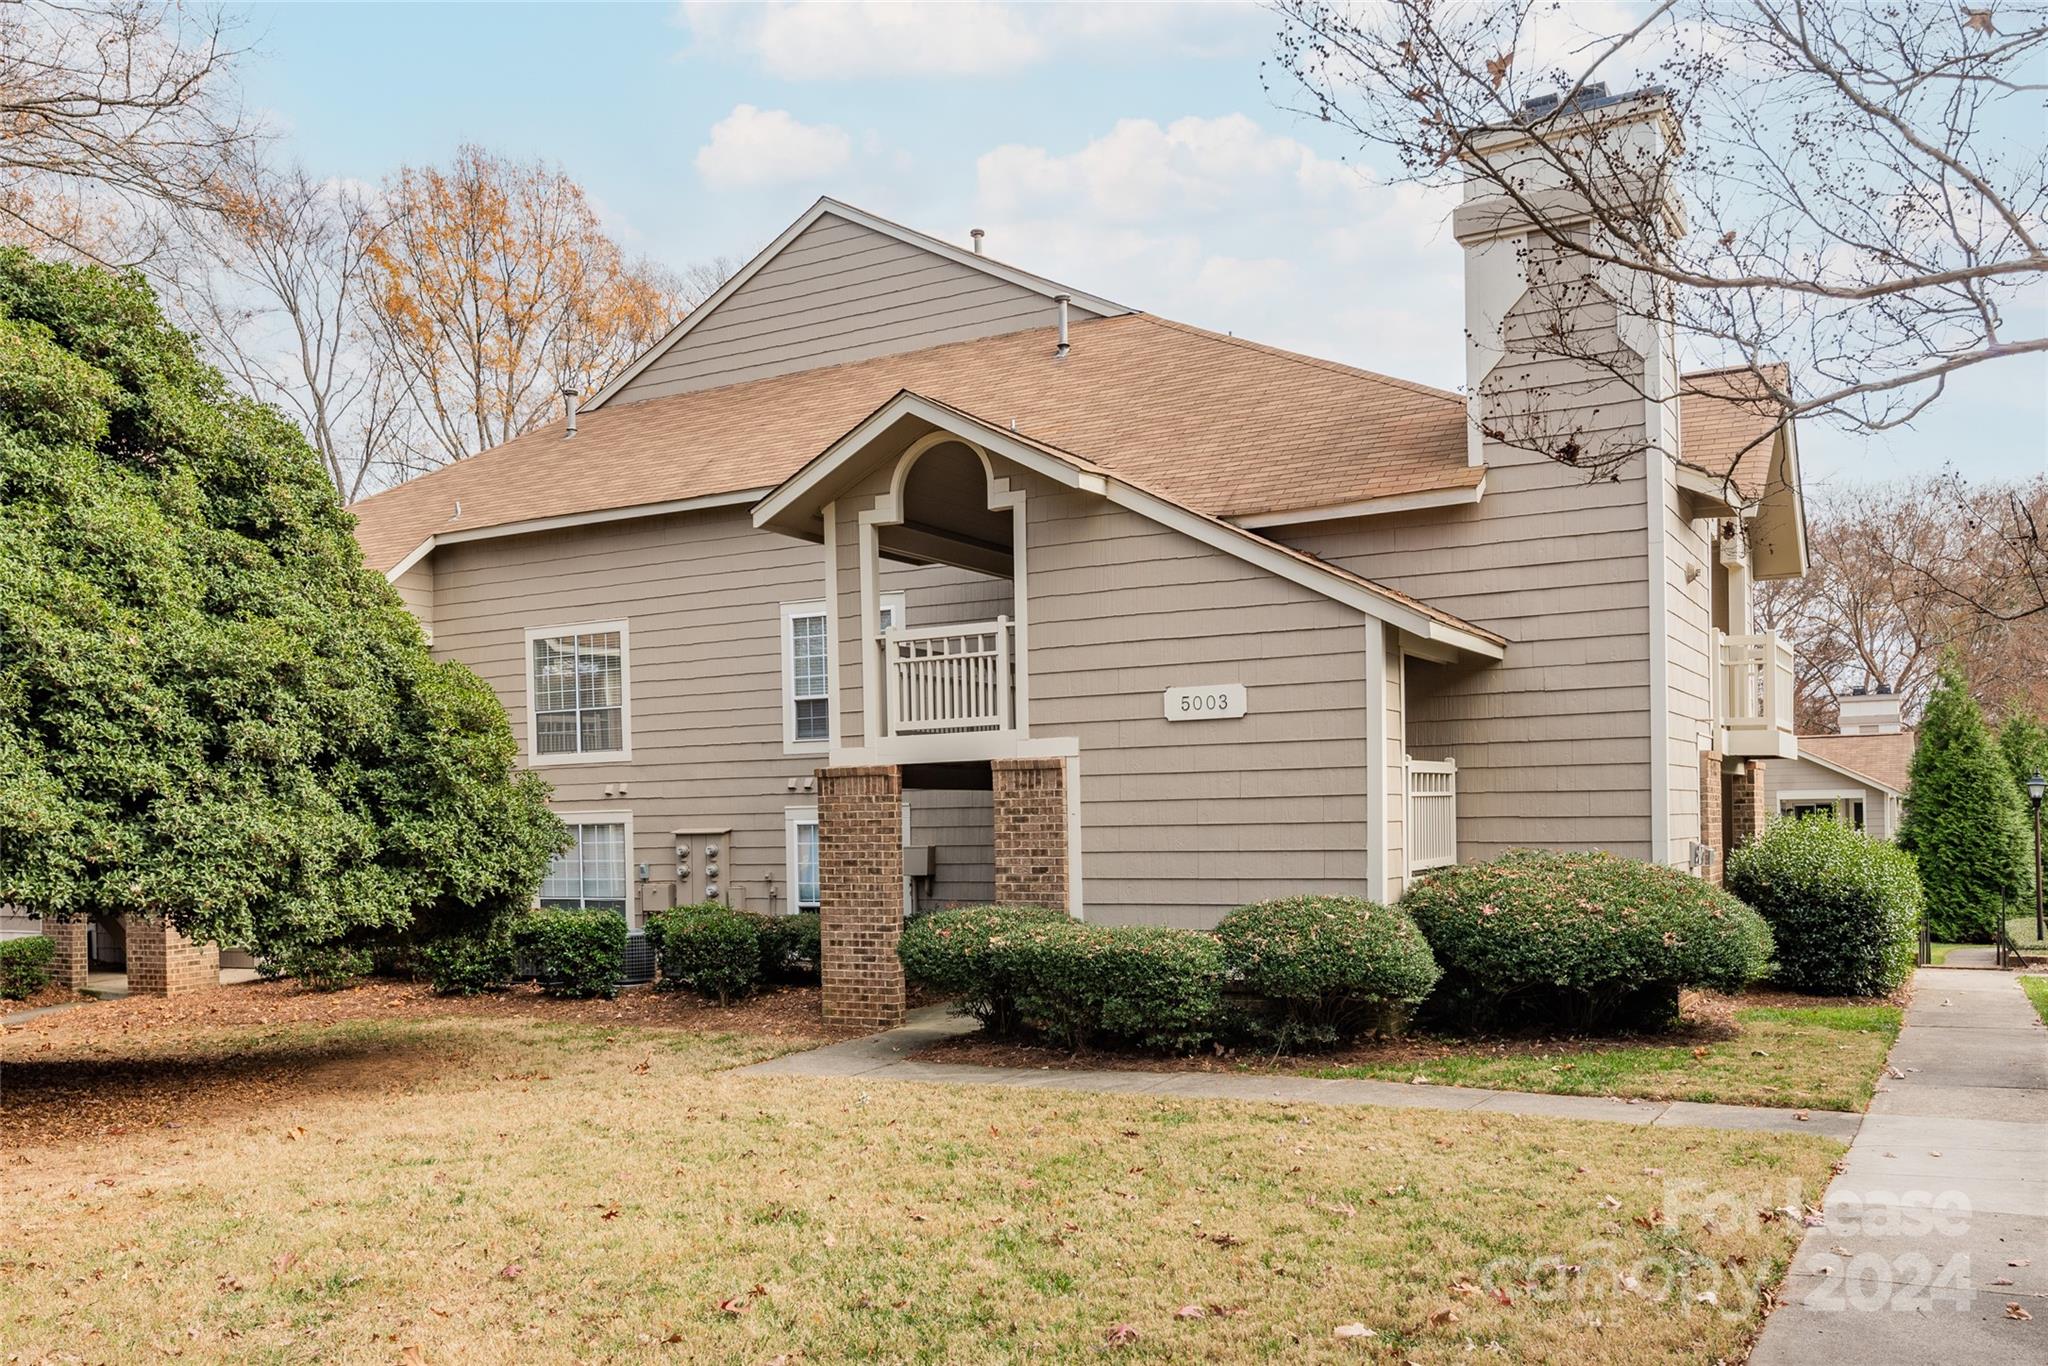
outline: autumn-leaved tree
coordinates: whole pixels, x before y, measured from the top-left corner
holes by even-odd
[[[383,225],[369,246],[369,298],[393,372],[401,377],[441,460],[459,459],[509,440],[557,413],[559,389],[572,382],[588,390],[660,336],[680,317],[683,306],[672,281],[658,270],[626,260],[576,182],[555,166],[511,160],[465,145],[447,167],[404,167],[383,188]]]

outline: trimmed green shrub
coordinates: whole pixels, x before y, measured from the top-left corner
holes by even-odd
[[[2022,911],[2031,909],[2035,878],[2038,874],[2031,843],[2032,808],[2025,791],[2028,779],[2037,774],[2048,775],[2048,728],[2038,718],[2023,712],[2016,712],[2006,718],[1998,733],[1998,742],[2022,799],[2023,832],[2028,836],[2028,843],[2022,854],[2027,876],[2022,889]]]
[[[54,943],[48,936],[34,935],[0,942],[0,997],[15,1000],[27,999],[48,986],[50,981],[50,968],[54,955]]]
[[[1216,931],[1229,973],[1243,989],[1264,999],[1269,1007],[1255,1016],[1280,1046],[1329,1045],[1347,1040],[1371,1026],[1395,1024],[1403,1010],[1425,1000],[1440,975],[1433,953],[1408,912],[1355,897],[1304,895],[1261,902],[1237,908],[1224,918]]]
[[[1076,1051],[1095,1043],[1185,1052],[1212,1039],[1221,1025],[1224,954],[1215,936],[1194,931],[1145,926],[1103,926],[1068,920],[1026,923],[998,936],[991,944],[991,953],[1015,991],[1015,1010],[1026,1028],[1051,1042]]]
[[[1828,995],[1871,996],[1888,994],[1905,980],[1913,968],[1924,899],[1913,858],[1891,844],[1857,832],[1824,815],[1773,821],[1763,834],[1735,852],[1727,864],[1728,890],[1759,912],[1770,927],[1775,941],[1777,983],[1790,989]]]
[[[784,983],[815,984],[819,982],[821,969],[821,917],[817,911],[759,916],[762,974],[765,980]]]
[[[285,945],[259,961],[259,970],[265,977],[291,977],[303,988],[318,991],[336,991],[358,985],[372,973],[374,962],[369,949],[338,944]]]
[[[618,993],[629,931],[620,913],[603,909],[545,908],[522,915],[514,923],[512,934],[516,953],[529,961],[546,995],[567,998],[614,997]]]
[[[1599,853],[1515,852],[1491,862],[1447,868],[1416,883],[1401,900],[1430,944],[1445,975],[1427,1009],[1445,1022],[1470,1027],[1514,1023],[1587,1030],[1618,1026],[1663,1027],[1675,1020],[1680,986],[1736,990],[1762,975],[1771,957],[1771,935],[1761,916],[1722,890],[1682,871]]]
[[[1912,763],[1900,845],[1917,858],[1932,936],[1943,942],[1986,942],[2024,891],[2031,893],[2031,843],[2024,803],[2006,757],[1993,742],[1955,656],[1943,659],[1939,681],[1924,710]]]
[[[509,924],[497,923],[471,934],[449,935],[423,944],[417,949],[416,964],[425,972],[436,994],[465,996],[507,990],[516,969],[516,952]]]
[[[1070,919],[1064,912],[1043,907],[979,906],[932,912],[911,918],[899,939],[898,954],[909,978],[941,994],[956,998],[958,1011],[978,1019],[985,1029],[999,1035],[1013,1034],[1019,1027],[1009,963],[996,952],[1011,933],[1025,926],[1061,923]]]
[[[654,941],[660,972],[660,985],[666,988],[687,988],[725,1004],[753,990],[761,979],[763,960],[760,919],[713,901],[675,908],[651,918],[647,931]]]

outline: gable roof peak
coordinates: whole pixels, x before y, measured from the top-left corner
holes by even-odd
[[[735,294],[810,227],[826,216],[836,217],[1051,299],[1066,294],[1078,307],[1103,316],[1116,316],[1138,311],[1115,302],[1006,263],[972,249],[956,245],[823,194],[812,205],[708,297],[605,384],[580,409],[587,414],[603,406]]]

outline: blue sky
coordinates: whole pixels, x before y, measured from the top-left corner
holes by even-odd
[[[1259,83],[1277,21],[1258,8],[1217,6],[833,7],[562,4],[278,5],[247,8],[245,91],[312,171],[374,182],[404,162],[440,161],[465,140],[513,157],[556,160],[584,185],[627,250],[680,266],[719,255],[747,258],[822,192],[964,244],[969,227],[986,227],[990,253],[1140,309],[1450,388],[1462,382],[1461,264],[1442,196],[1369,181],[1329,130],[1278,109]],[[1809,424],[1801,434],[1810,480],[1881,478],[1955,466],[1971,477],[2019,476],[2048,470],[2048,361],[2037,358],[1968,373],[1916,428],[1877,437],[1848,436]]]

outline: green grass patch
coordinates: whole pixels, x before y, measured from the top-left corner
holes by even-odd
[[[1952,943],[1932,943],[1930,947],[1930,966],[1943,966],[1952,950],[1969,946]]]
[[[2023,976],[2019,979],[2021,987],[2044,1023],[2048,1023],[2048,977]]]
[[[1705,1042],[1653,1043],[1560,1042],[1550,1047],[1444,1039],[1441,1054],[1314,1069],[1312,1075],[1400,1080],[1532,1092],[1856,1111],[1866,1108],[1903,1018],[1900,1008],[1887,1005],[1746,1007],[1735,1011],[1736,1037]]]

